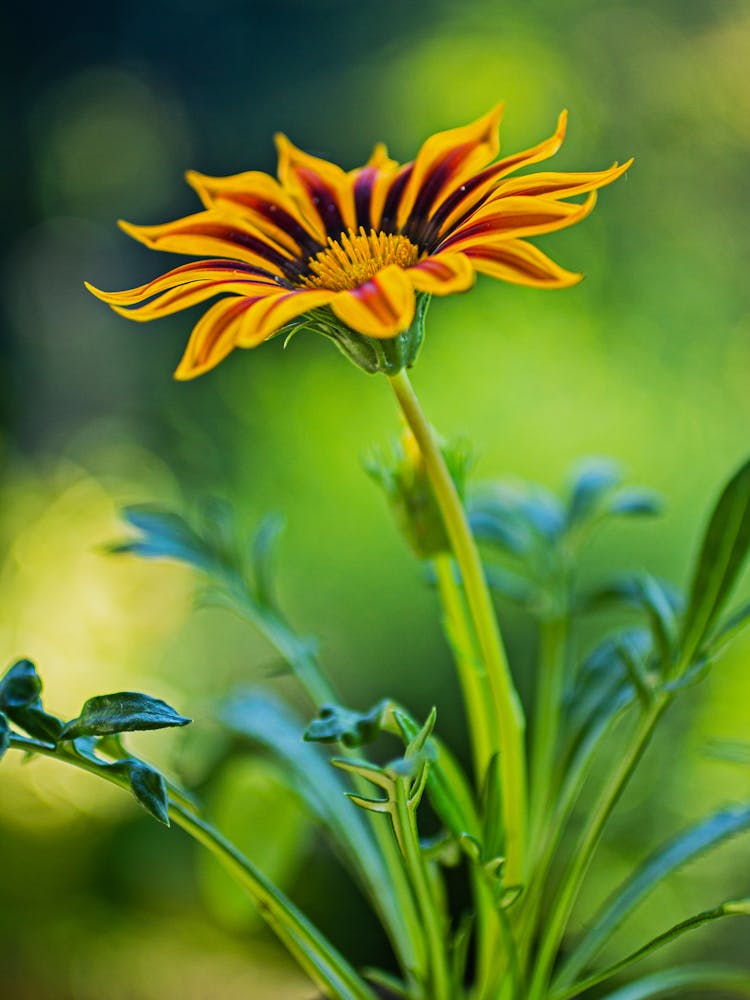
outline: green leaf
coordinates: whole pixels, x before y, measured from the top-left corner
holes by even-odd
[[[319,718],[310,723],[304,734],[304,740],[311,742],[334,743],[339,742],[350,748],[366,745],[374,741],[381,733],[384,713],[387,711],[389,704],[388,700],[383,700],[367,713],[359,713],[338,705],[325,705],[321,707]]]
[[[8,670],[0,682],[0,707],[10,720],[32,737],[45,741],[57,742],[63,727],[62,721],[44,710],[41,699],[42,682],[33,663],[25,659],[17,662]]]
[[[0,681],[0,708],[9,709],[28,706],[36,701],[42,691],[42,683],[33,663],[27,659],[21,659],[11,666]]]
[[[620,961],[592,975],[570,987],[559,989],[553,988],[550,994],[550,1000],[570,1000],[586,990],[610,978],[629,966],[688,932],[727,916],[750,916],[750,899],[742,899],[727,902],[713,909],[702,912],[682,921],[656,937]]]
[[[746,462],[727,484],[714,509],[705,532],[693,575],[688,606],[682,629],[682,665],[687,666],[708,635],[725,603],[742,568],[750,546],[750,462]]]
[[[730,614],[728,618],[722,623],[720,628],[712,638],[706,650],[707,655],[713,658],[734,640],[750,623],[750,601]]]
[[[253,540],[251,558],[257,599],[260,604],[269,607],[275,607],[274,572],[274,567],[273,563],[278,539],[284,527],[284,518],[278,514],[270,514],[265,517],[257,529]]]
[[[658,972],[647,976],[607,994],[604,1000],[651,1000],[655,998],[671,996],[683,997],[686,990],[694,994],[702,990],[719,991],[742,997],[750,997],[750,973],[727,965],[709,964],[697,964]]]
[[[593,919],[590,928],[578,941],[560,971],[556,981],[561,985],[569,984],[590,962],[627,917],[658,884],[678,869],[732,837],[750,828],[750,805],[725,809],[704,819],[683,831],[649,857],[621,886]]]
[[[164,778],[160,773],[143,762],[135,759],[131,758],[110,765],[113,769],[123,771],[127,774],[131,790],[135,798],[146,811],[164,825],[170,827],[168,793]]]
[[[11,733],[7,718],[1,711],[0,714],[0,760],[7,750],[10,744],[10,739]]]
[[[60,738],[64,740],[71,740],[83,736],[102,736],[133,731],[141,731],[188,725],[192,720],[180,715],[163,701],[137,692],[121,692],[93,697],[85,703],[78,718],[67,723],[63,729]]]

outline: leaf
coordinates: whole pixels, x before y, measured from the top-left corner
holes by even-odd
[[[635,516],[654,516],[663,512],[663,503],[661,499],[656,493],[641,489],[629,488],[619,490],[612,498],[607,506],[607,512],[612,515]]]
[[[366,745],[374,741],[381,733],[383,722],[383,716],[389,705],[388,700],[383,700],[367,713],[359,713],[338,705],[323,705],[320,710],[320,717],[312,722],[304,732],[304,740],[311,742],[334,743],[339,742],[350,748]]]
[[[622,474],[617,465],[608,459],[590,459],[581,464],[572,484],[566,519],[568,527],[579,524],[590,517],[594,513],[605,495],[621,482]]]
[[[69,722],[64,726],[60,738],[64,740],[71,740],[83,736],[102,736],[133,731],[144,731],[186,725],[193,721],[180,715],[163,701],[137,692],[121,692],[93,697],[84,704],[79,717]]]
[[[707,655],[713,658],[727,646],[750,624],[750,601],[729,615],[722,624],[720,628],[712,638],[706,650]]]
[[[685,989],[693,993],[705,990],[719,991],[742,997],[750,997],[750,974],[744,970],[726,965],[710,964],[698,964],[658,972],[647,976],[607,994],[604,1000],[652,1000],[659,997],[674,996],[683,997]]]
[[[708,635],[728,597],[742,568],[750,546],[750,460],[742,466],[725,487],[714,509],[705,532],[693,575],[688,606],[682,629],[682,665],[687,666]]]
[[[127,774],[132,792],[136,799],[147,812],[164,825],[170,827],[168,795],[165,780],[159,772],[139,760],[129,758],[110,765],[116,770],[122,770]]]
[[[729,808],[716,813],[686,829],[656,851],[623,883],[592,921],[589,929],[579,940],[563,965],[557,978],[560,985],[568,984],[585,968],[627,917],[656,886],[673,872],[734,836],[750,828],[750,805]]]
[[[29,706],[38,698],[42,689],[42,683],[33,663],[27,659],[21,659],[11,666],[0,681],[0,707],[5,709]]]
[[[114,554],[131,553],[146,558],[169,558],[188,563],[203,570],[214,569],[217,561],[214,555],[207,547],[204,540],[191,528],[182,516],[153,505],[142,504],[126,507],[122,512],[125,521],[142,532],[142,537],[113,544],[107,550]]]
[[[257,599],[260,604],[270,607],[276,606],[273,582],[273,562],[277,541],[284,527],[284,518],[278,514],[270,514],[265,517],[256,531],[253,541],[251,558]]]
[[[33,663],[26,658],[15,663],[6,673],[0,682],[0,707],[10,720],[32,737],[45,741],[57,742],[63,727],[62,721],[44,710],[40,696],[42,688],[42,682]]]
[[[10,744],[11,731],[6,716],[0,711],[0,759],[2,759]]]
[[[722,918],[730,916],[750,916],[750,899],[742,899],[727,902],[713,909],[702,912],[682,921],[656,937],[620,961],[592,975],[570,987],[559,989],[552,988],[549,1000],[570,1000],[586,990],[602,982],[686,933]]]

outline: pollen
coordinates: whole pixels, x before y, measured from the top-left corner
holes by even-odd
[[[300,281],[307,287],[343,291],[354,288],[370,279],[385,267],[395,264],[405,269],[413,265],[420,259],[420,249],[405,236],[372,231],[368,233],[361,226],[357,234],[350,230],[335,240],[329,237],[328,246],[308,261],[308,272]]]

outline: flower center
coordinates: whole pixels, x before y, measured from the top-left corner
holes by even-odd
[[[329,237],[328,246],[308,261],[308,273],[299,280],[308,287],[342,291],[354,288],[370,279],[383,268],[395,264],[403,268],[410,267],[419,260],[420,249],[405,236],[372,231],[368,234],[362,226],[356,234],[350,229],[336,240]]]

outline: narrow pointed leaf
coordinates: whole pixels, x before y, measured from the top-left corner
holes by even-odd
[[[704,536],[693,575],[689,601],[682,632],[683,661],[686,666],[709,633],[725,603],[742,568],[750,546],[750,461],[742,466],[725,487],[714,509]]]
[[[706,651],[709,656],[713,658],[734,640],[750,623],[750,601],[732,613],[722,624],[720,629],[711,640]]]
[[[556,978],[560,985],[567,985],[580,974],[629,915],[656,886],[675,871],[736,835],[750,829],[750,805],[722,810],[686,829],[657,851],[629,878],[620,887],[591,922],[591,927],[578,942]]]
[[[750,972],[726,965],[699,964],[690,966],[685,966],[654,973],[605,995],[604,1000],[654,1000],[661,997],[683,997],[686,990],[694,994],[704,990],[746,998],[750,997]]]
[[[606,494],[621,482],[622,474],[616,464],[609,460],[595,460],[585,462],[573,481],[567,514],[568,527],[578,524],[592,515]]]
[[[173,727],[180,727],[189,724],[191,720],[181,715],[163,701],[137,692],[120,692],[111,694],[93,697],[85,703],[78,718],[66,724],[60,737],[65,740],[75,739],[82,736],[103,736],[132,731],[142,731]]]
[[[276,544],[284,526],[284,518],[277,514],[271,514],[264,518],[257,530],[252,544],[252,564],[256,590],[256,597],[262,606],[275,607],[274,570],[273,561],[275,556]]]
[[[688,932],[720,919],[732,916],[750,916],[750,899],[741,899],[725,903],[713,909],[702,912],[682,921],[656,937],[620,961],[569,987],[558,989],[553,988],[550,995],[551,1000],[569,1000],[578,996],[586,990],[610,978],[626,968]]]

